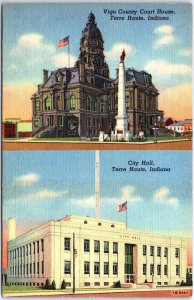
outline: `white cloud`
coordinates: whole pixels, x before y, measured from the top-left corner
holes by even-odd
[[[122,43],[118,43],[114,45],[113,46],[109,51],[105,51],[105,57],[108,62],[108,60],[119,61],[120,59],[121,54],[123,50],[124,49],[125,49],[126,55],[126,60],[133,54],[135,50],[133,46],[130,44]]]
[[[176,42],[176,39],[174,35],[173,36],[174,27],[169,25],[162,25],[164,26],[157,27],[154,31],[155,34],[159,35],[159,36],[155,41],[153,45],[154,48],[156,49],[161,47],[164,46],[172,44]]]
[[[120,191],[120,196],[116,197],[102,197],[101,199],[101,203],[113,204],[117,205],[125,201],[128,201],[128,204],[142,201],[142,197],[136,194],[136,190],[135,190],[134,186],[123,186]],[[87,207],[94,208],[95,206],[95,195],[92,195],[92,196],[82,199],[74,199],[76,205],[83,207]]]
[[[68,66],[69,64],[69,57],[67,53],[59,53],[55,55],[52,58],[53,63],[55,67],[59,68],[61,67]],[[77,59],[78,58],[72,55],[70,55],[70,66],[74,65]]]
[[[192,55],[192,49],[180,49],[179,54],[181,56],[187,57],[191,57]]]
[[[52,44],[50,44],[45,40],[44,36],[38,33],[28,33],[19,37],[19,38],[16,45],[9,53],[10,57],[10,61],[12,59],[19,69],[21,69],[21,67],[34,68],[35,66],[39,66],[41,70],[41,68],[46,68],[49,64],[52,59],[53,55],[55,55],[57,50],[56,46]]]
[[[161,204],[168,205],[176,207],[179,205],[179,201],[178,198],[174,197],[171,197],[171,193],[169,188],[165,186],[163,186],[154,192],[153,197],[153,201],[156,203]]]
[[[154,31],[154,33],[159,33],[168,34],[172,34],[174,30],[174,27],[173,27],[169,25],[164,25],[157,27]]]
[[[39,175],[34,173],[31,173],[21,176],[16,177],[14,181],[14,185],[16,182],[16,184],[24,186],[27,185],[31,185],[38,181],[39,179]]]
[[[172,64],[165,60],[151,60],[153,61],[149,61],[144,67],[144,69],[153,75],[153,77],[161,77],[166,78],[173,75],[191,75],[192,73],[192,68],[190,65],[184,64]]]
[[[94,208],[95,206],[95,195],[93,195],[89,197],[84,199],[74,199],[74,200],[76,204],[77,205],[83,207]]]
[[[45,189],[40,190],[33,192],[30,193],[30,192],[27,193],[19,196],[15,199],[10,199],[9,201],[15,202],[16,201],[33,201],[46,200],[59,198],[63,199],[61,198],[65,197],[63,196],[68,194],[68,192],[64,190],[58,191],[53,190],[45,188]]]
[[[26,49],[29,51],[36,51],[46,52],[45,54],[49,53],[47,52],[53,53],[54,49],[54,47],[51,43],[50,45],[48,44],[44,41],[44,37],[41,34],[37,33],[30,33],[22,35],[19,39],[18,39],[16,47],[11,50],[10,52],[10,56],[17,56],[23,54],[24,50]]]

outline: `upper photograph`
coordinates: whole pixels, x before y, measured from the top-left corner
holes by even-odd
[[[2,6],[2,61],[2,130],[3,150],[86,149],[127,150],[192,150],[192,4],[139,3],[57,4],[51,3],[43,4],[19,4],[9,3]]]

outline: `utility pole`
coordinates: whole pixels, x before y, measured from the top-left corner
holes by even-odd
[[[73,295],[75,292],[75,257],[76,253],[75,244],[75,233],[73,233]]]
[[[99,150],[96,150],[95,155],[95,196],[96,212],[96,217],[99,218],[100,216],[100,157]]]

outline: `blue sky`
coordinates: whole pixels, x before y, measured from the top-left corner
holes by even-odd
[[[190,66],[191,62],[191,6],[178,4],[167,5],[163,4],[124,4],[33,4],[8,4],[4,6],[3,13],[3,43],[5,72],[4,79],[6,84],[13,82],[22,82],[31,81],[36,84],[42,80],[42,74],[41,69],[44,68],[51,70],[65,65],[66,61],[67,48],[57,49],[57,44],[58,40],[70,34],[70,50],[72,57],[72,64],[79,54],[79,45],[81,33],[85,26],[88,15],[90,11],[94,12],[98,26],[102,33],[105,43],[104,45],[106,57],[109,64],[112,76],[115,76],[115,70],[117,67],[119,59],[119,54],[122,49],[119,45],[125,44],[127,53],[126,66],[141,69],[153,70],[155,77],[155,81],[161,88],[169,86],[185,81],[191,80]],[[155,10],[155,13],[158,8],[169,10],[174,10],[175,14],[169,15],[171,20],[165,21],[147,21],[147,15],[148,14],[136,14],[145,17],[145,21],[110,21],[110,15],[104,13],[104,9],[109,9],[118,11],[118,9],[129,10]],[[123,14],[115,14],[118,16],[123,16]],[[153,67],[151,62],[155,62]],[[173,66],[173,70],[169,69]]]
[[[159,109],[165,110],[165,116],[180,120],[186,118],[191,118],[192,77],[192,9],[190,4],[167,4],[163,3],[157,4],[134,3],[116,4],[110,3],[88,4],[11,4],[3,5],[3,81],[4,85],[3,94],[3,117],[19,117],[25,119],[31,119],[31,96],[36,90],[38,84],[42,83],[42,69],[54,70],[60,67],[68,67],[68,47],[57,49],[58,40],[70,34],[70,58],[72,67],[79,56],[79,45],[82,31],[85,27],[88,16],[91,11],[95,14],[96,21],[104,39],[104,49],[105,57],[110,69],[110,76],[114,79],[118,65],[121,52],[125,47],[126,53],[125,67],[132,67],[138,70],[145,70],[152,74],[153,82],[159,91]],[[144,21],[127,21],[127,14],[118,14],[119,9],[123,11],[137,11],[136,16],[143,16]],[[150,16],[169,17],[169,20],[147,20],[147,14],[140,14],[141,8],[145,11],[155,11]],[[107,9],[116,10],[115,16],[125,16],[125,20],[110,20],[110,15],[103,12]],[[157,9],[168,10],[173,10],[175,14],[157,15]],[[12,107],[16,104],[24,109],[14,111]]]
[[[117,213],[117,206],[124,201],[128,200],[128,226],[132,228],[159,233],[191,236],[192,224],[192,195],[191,172],[191,151],[186,151],[133,151],[100,151],[101,217],[107,219],[125,221],[125,212]],[[14,216],[19,223],[26,224],[58,219],[68,214],[95,216],[95,151],[3,151],[3,220],[7,221],[9,217]],[[128,167],[128,160],[139,161],[152,159],[156,166],[171,168],[171,172],[166,173],[156,172],[139,173],[135,172],[113,172],[111,167]]]

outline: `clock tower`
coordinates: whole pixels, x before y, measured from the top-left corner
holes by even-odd
[[[91,12],[88,17],[88,21],[87,21],[85,29],[82,32],[82,36],[80,42],[80,51],[79,60],[85,66],[85,70],[88,70],[95,73],[103,76],[109,78],[109,69],[107,63],[105,62],[105,58],[103,50],[104,50],[103,46],[104,42],[100,30],[98,29],[94,14]]]

